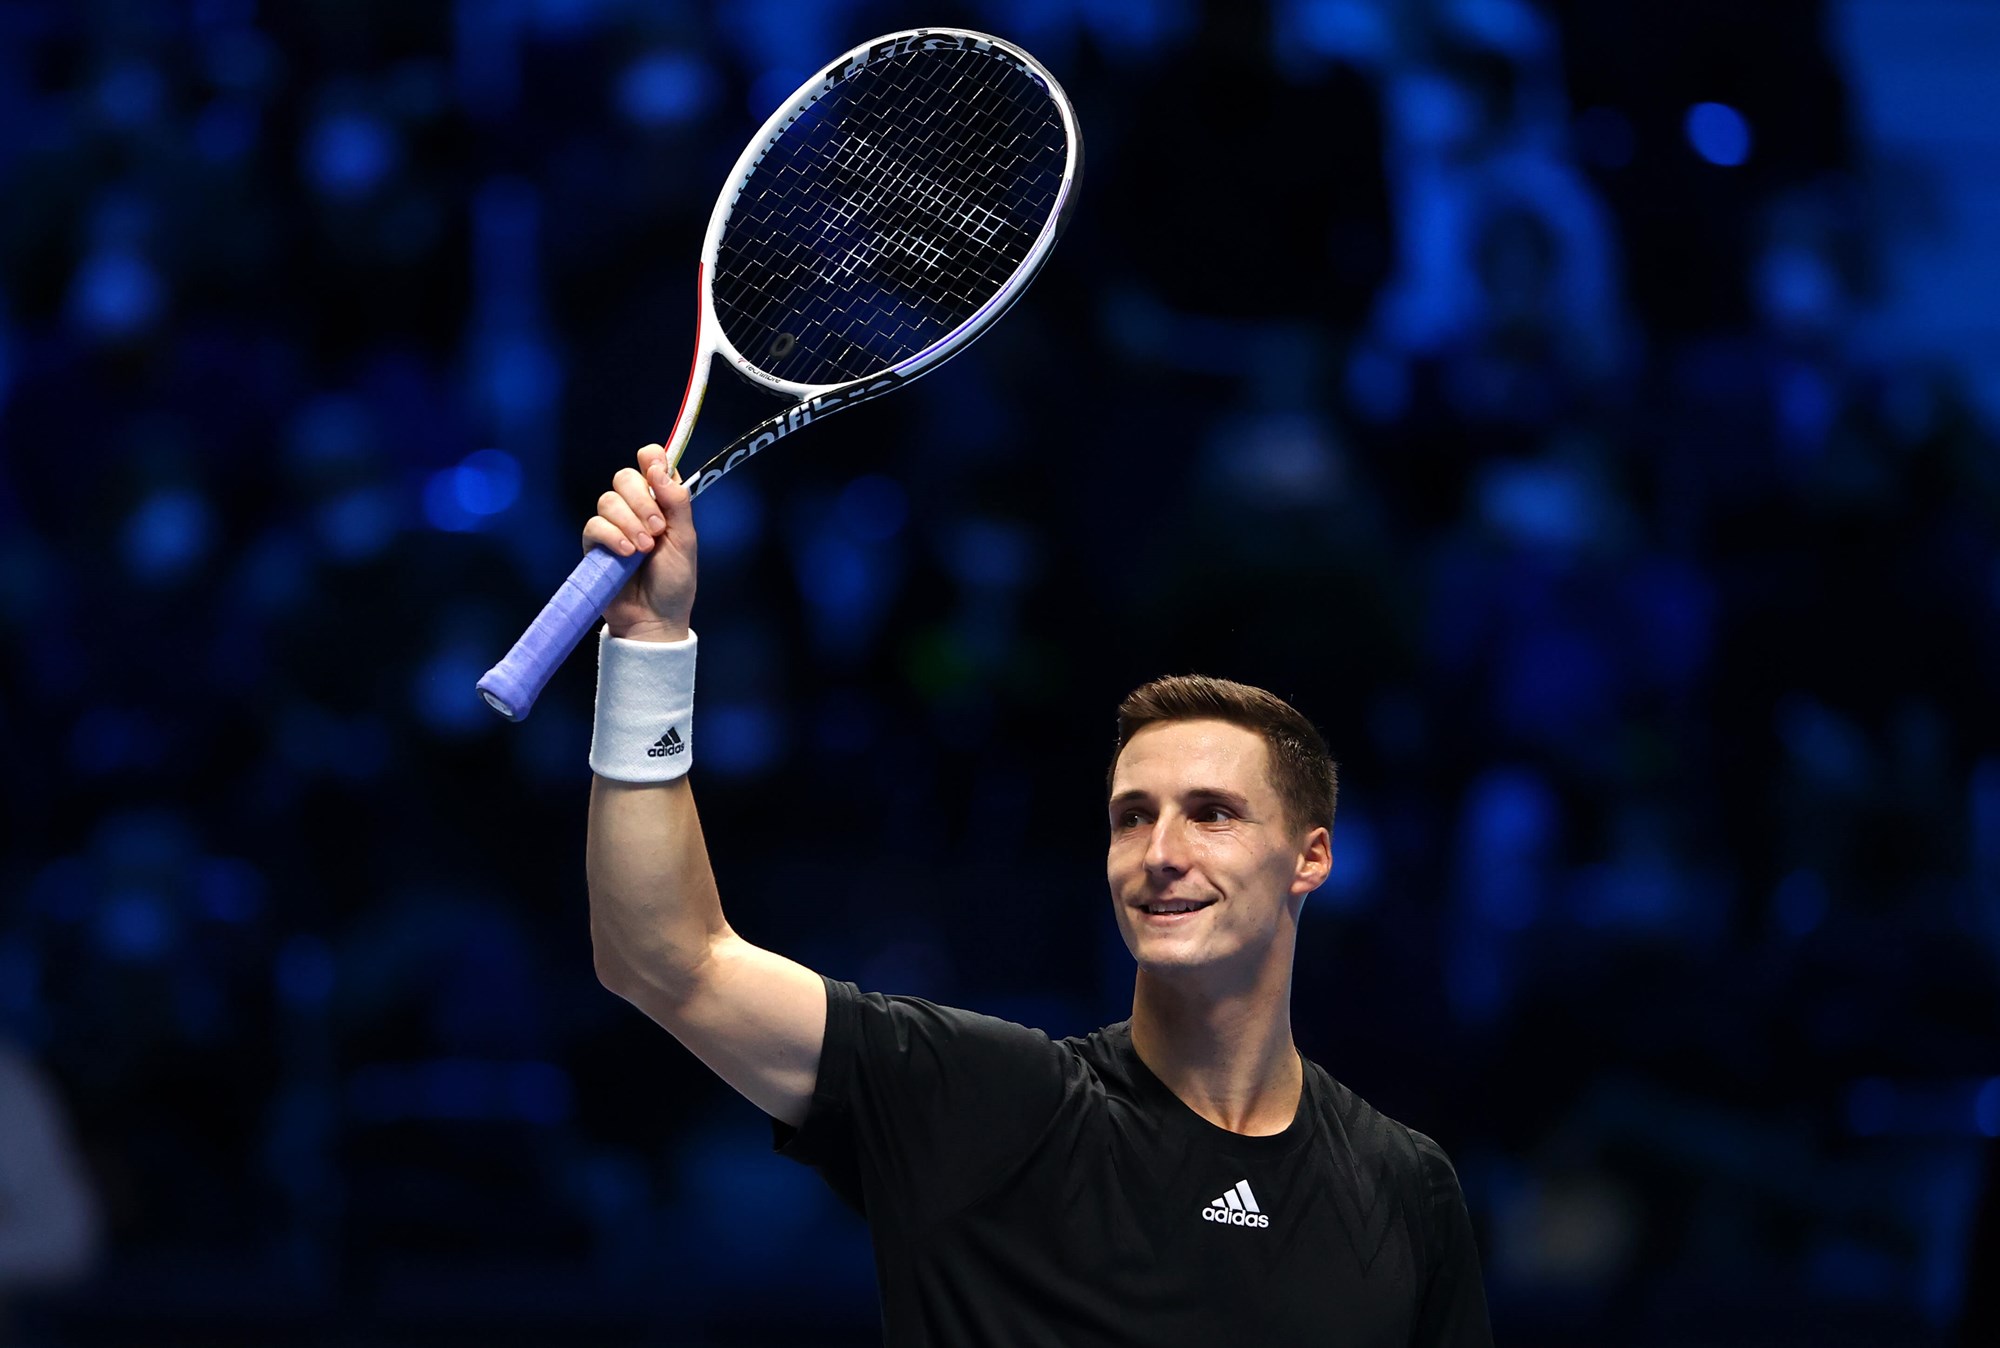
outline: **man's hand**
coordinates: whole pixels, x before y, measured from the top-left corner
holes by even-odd
[[[669,471],[664,447],[654,443],[638,451],[636,468],[623,468],[614,476],[613,489],[600,496],[597,512],[583,530],[584,549],[601,544],[621,556],[652,553],[604,613],[610,633],[616,637],[655,641],[678,641],[688,636],[696,583],[696,536],[692,520],[690,492],[675,471]]]

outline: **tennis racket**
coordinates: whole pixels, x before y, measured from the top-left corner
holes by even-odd
[[[963,349],[1018,300],[1046,260],[1070,213],[1082,167],[1082,146],[1072,108],[1056,80],[1031,55],[998,38],[967,30],[934,27],[894,33],[855,47],[825,68],[767,120],[740,157],[712,212],[698,270],[697,334],[690,377],[666,447],[670,466],[678,464],[695,426],[716,354],[749,381],[795,403],[756,425],[685,478],[696,497],[728,473],[812,422],[899,388]],[[600,546],[592,548],[506,656],[476,685],[488,704],[512,721],[525,718],[547,680],[650,553],[622,557]]]

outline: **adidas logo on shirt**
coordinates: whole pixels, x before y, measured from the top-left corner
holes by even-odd
[[[685,743],[676,728],[670,727],[656,742],[647,749],[647,756],[656,758],[681,754],[685,747]]]
[[[1269,1217],[1261,1211],[1246,1180],[1239,1180],[1237,1184],[1216,1199],[1202,1211],[1203,1220],[1241,1227],[1269,1227]]]

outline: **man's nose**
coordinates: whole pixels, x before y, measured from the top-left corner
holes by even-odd
[[[1185,869],[1184,836],[1180,820],[1163,814],[1155,823],[1150,834],[1145,859],[1147,870],[1159,874],[1177,874]]]

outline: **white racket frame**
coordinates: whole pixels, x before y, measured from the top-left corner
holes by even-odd
[[[1055,77],[1035,57],[1003,39],[973,30],[954,28],[917,28],[883,35],[848,50],[803,85],[767,119],[736,162],[712,212],[698,267],[699,296],[696,341],[689,379],[672,431],[664,443],[670,468],[677,466],[689,442],[705,396],[715,355],[721,354],[744,379],[802,403],[892,372],[903,383],[935,366],[997,320],[1029,286],[1057,240],[1078,175],[1081,141],[1071,103]],[[862,378],[825,384],[807,384],[781,379],[761,369],[736,349],[722,330],[714,311],[713,280],[720,241],[735,205],[765,154],[780,135],[824,93],[874,60],[887,59],[912,49],[970,48],[1000,52],[1045,86],[1063,122],[1067,157],[1057,198],[1032,246],[1002,288],[957,327],[914,355]]]

